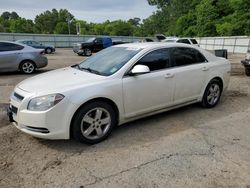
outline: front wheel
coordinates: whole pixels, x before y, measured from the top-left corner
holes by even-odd
[[[216,79],[212,79],[214,80],[211,80],[207,86],[203,96],[202,103],[203,106],[207,108],[211,108],[216,106],[218,103],[220,99],[222,91],[222,84]]]
[[[79,110],[74,118],[72,125],[72,131],[74,138],[81,142],[89,144],[95,144],[102,141],[108,137],[116,124],[117,120],[116,119],[116,115],[114,109],[108,104],[103,102],[95,101],[97,102],[90,103],[85,105]]]
[[[92,54],[92,53],[91,49],[87,48],[85,48],[84,51],[85,56],[91,56]]]

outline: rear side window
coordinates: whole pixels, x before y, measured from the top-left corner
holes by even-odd
[[[198,42],[194,39],[190,39],[193,44],[198,44]]]
[[[140,59],[136,64],[145,65],[149,67],[150,71],[154,71],[163,69],[167,68],[171,66],[170,63],[170,58],[169,49],[159,49],[152,52],[151,52]]]
[[[0,42],[0,52],[9,51],[13,51],[22,50],[24,47],[20,45],[11,43],[4,42]]]
[[[173,61],[175,66],[184,66],[199,63],[206,62],[206,60],[202,54],[197,50],[192,48],[173,48],[172,51],[172,55]]]
[[[179,43],[191,44],[189,43],[191,42],[187,39],[180,39],[176,42]]]

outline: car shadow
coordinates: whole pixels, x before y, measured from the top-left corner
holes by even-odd
[[[136,145],[150,143],[173,134],[178,134],[184,131],[191,129],[199,128],[206,125],[207,123],[230,115],[235,113],[234,106],[238,105],[239,110],[243,110],[249,107],[248,103],[249,97],[245,96],[232,96],[230,93],[223,97],[220,103],[215,108],[209,109],[202,108],[200,104],[195,104],[187,106],[177,109],[144,118],[116,127],[108,139],[100,143],[93,145],[88,145],[80,143],[72,139],[70,140],[57,140],[59,141],[43,140],[39,139],[39,142],[47,147],[67,153],[82,153],[86,152],[90,153],[92,152],[113,151],[114,148],[126,148],[132,145]]]

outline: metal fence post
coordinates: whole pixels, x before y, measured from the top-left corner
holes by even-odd
[[[225,42],[225,38],[223,38],[222,50],[223,49],[224,49]]]
[[[235,51],[236,42],[237,38],[235,36],[235,39],[233,49],[233,54]]]

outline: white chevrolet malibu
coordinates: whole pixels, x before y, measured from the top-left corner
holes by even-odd
[[[174,43],[169,44],[165,43],[135,43],[133,44],[125,44],[108,48],[85,60],[81,63],[73,66],[45,73],[28,79],[17,85],[12,94],[9,111],[9,117],[16,127],[22,131],[35,137],[50,139],[68,139],[72,137],[82,142],[91,144],[100,142],[109,136],[115,126],[140,118],[176,108],[194,103],[200,102],[204,106],[210,108],[216,106],[220,99],[223,90],[227,88],[230,76],[230,64],[226,59],[217,57],[210,53],[200,48],[189,45]]]

